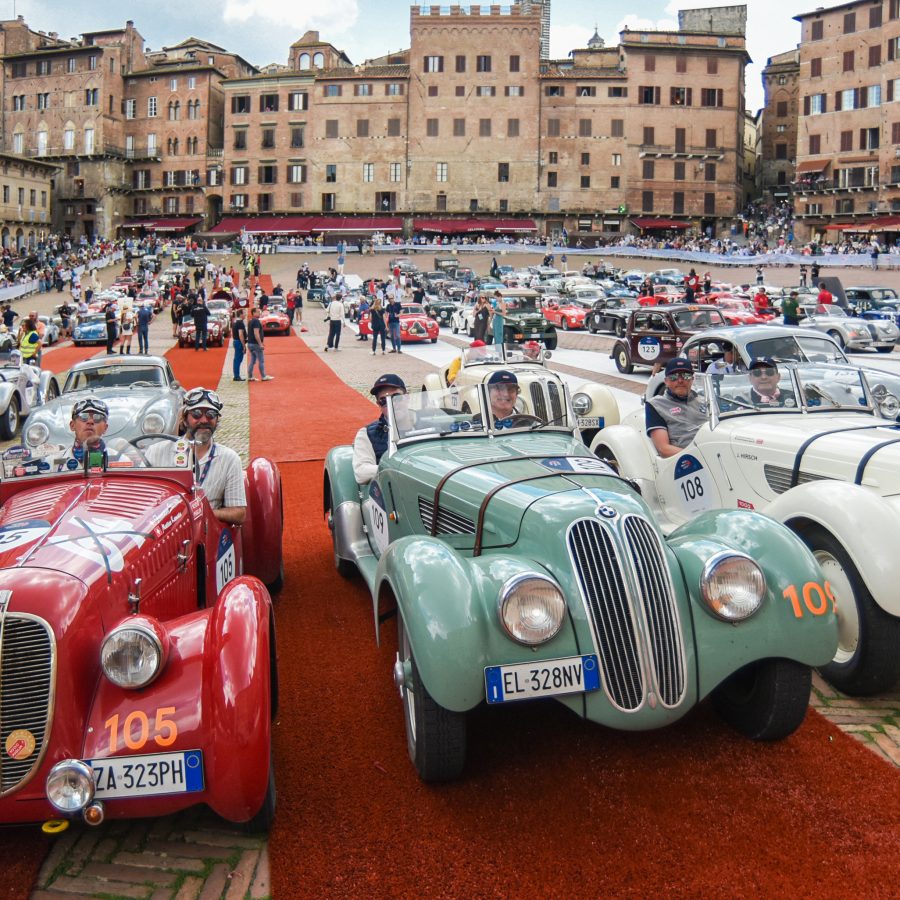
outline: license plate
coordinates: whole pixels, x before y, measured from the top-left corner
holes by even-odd
[[[88,761],[94,772],[96,784],[95,796],[99,799],[107,799],[200,792],[204,789],[202,750],[189,750],[179,752],[97,759]]]
[[[485,668],[485,682],[487,702],[491,704],[547,696],[586,692],[599,689],[600,683],[598,661],[595,655],[584,656]]]
[[[601,421],[600,417],[577,417],[577,423],[579,428],[601,428]]]

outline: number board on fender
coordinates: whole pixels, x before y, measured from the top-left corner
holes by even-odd
[[[678,491],[678,499],[684,511],[692,515],[715,508],[716,504],[716,490],[712,479],[709,473],[696,457],[690,454],[683,454],[676,461],[674,471],[674,478]]]

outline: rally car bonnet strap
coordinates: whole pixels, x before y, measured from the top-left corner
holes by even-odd
[[[437,532],[440,497],[442,491],[447,481],[458,473],[472,468],[506,462],[516,462],[524,460],[540,460],[557,458],[558,454],[552,456],[545,454],[534,455],[512,456],[474,462],[465,464],[449,471],[442,477],[435,488],[431,529],[431,536],[436,536]]]
[[[797,486],[800,474],[800,468],[802,461],[803,455],[810,445],[821,438],[837,434],[862,430],[885,429],[897,428],[897,426],[893,426],[882,424],[878,425],[855,426],[848,428],[843,428],[833,429],[821,432],[810,437],[802,444],[797,452],[791,474],[790,488]],[[861,466],[867,460],[865,456]],[[859,469],[857,473],[859,476]]]
[[[900,443],[900,438],[893,438],[876,445],[869,449],[861,458],[857,468],[854,480],[854,484],[861,485],[865,472],[866,467],[871,458],[879,451],[885,447],[893,444]]]

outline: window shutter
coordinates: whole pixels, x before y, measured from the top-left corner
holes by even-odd
[[[803,97],[803,109],[805,117],[810,115],[810,98],[808,95]]]
[[[688,86],[686,94],[686,106],[692,106],[692,88]]]
[[[824,93],[822,95],[822,113],[827,113],[828,109],[827,110],[828,104],[828,95]]]
[[[659,105],[661,102],[661,89],[658,85],[654,89],[654,104]]]
[[[887,101],[890,102],[894,100],[894,80],[890,78],[887,82]]]

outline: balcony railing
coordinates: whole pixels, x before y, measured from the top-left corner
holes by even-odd
[[[153,149],[123,148],[110,145],[96,147],[88,153],[82,148],[48,147],[41,152],[38,148],[29,148],[26,153],[29,157],[43,159],[103,156],[131,160],[146,160],[159,161],[162,157],[162,151],[158,148]]]
[[[815,180],[804,180],[795,182],[792,186],[795,193],[800,194],[860,192],[875,191],[879,189],[879,181],[866,184],[842,184],[836,179],[820,178]]]

